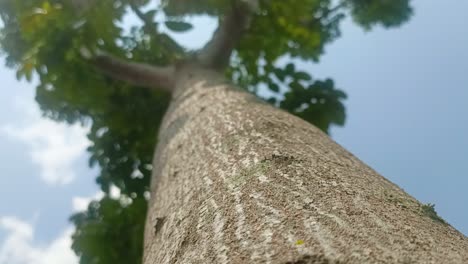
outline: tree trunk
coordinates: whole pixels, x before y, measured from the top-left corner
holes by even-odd
[[[229,84],[216,73],[190,65],[177,70],[178,78],[173,100],[160,129],[158,146],[155,154],[151,197],[145,232],[144,264],[167,263],[468,263],[468,239],[437,216],[430,207],[424,206],[401,189],[381,176],[333,141],[318,129],[300,119],[260,101],[253,96]]]

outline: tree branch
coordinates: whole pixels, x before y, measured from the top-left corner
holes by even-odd
[[[172,92],[174,84],[173,75],[174,71],[174,67],[158,67],[143,63],[136,63],[123,60],[101,51],[98,51],[94,56],[87,48],[82,48],[80,51],[83,57],[102,72],[109,76],[119,80],[125,81],[131,84],[151,88],[158,88],[170,92]]]
[[[252,15],[258,8],[258,0],[233,0],[232,5],[231,12],[227,14],[224,18],[220,20],[219,25],[212,38],[199,52],[197,56],[199,62],[206,66],[219,70],[225,69],[228,65],[231,54],[233,50],[249,26],[250,19]]]
[[[132,10],[140,20],[144,23],[147,28],[152,30],[153,31],[152,33],[156,35],[157,33],[156,27],[155,26],[152,20],[147,17],[138,7],[137,5],[132,2],[129,3],[130,7]]]

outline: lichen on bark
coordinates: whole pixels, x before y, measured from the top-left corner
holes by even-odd
[[[179,70],[174,96],[159,133],[159,142],[155,155],[151,198],[146,229],[152,228],[162,216],[166,220],[158,233],[146,231],[144,263],[383,263],[468,263],[468,239],[450,226],[438,223],[420,213],[420,203],[346,151],[318,129],[300,119],[266,104],[228,83],[215,72],[192,65]]]

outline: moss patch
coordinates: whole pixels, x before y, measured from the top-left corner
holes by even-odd
[[[223,142],[222,147],[225,152],[233,151],[236,147],[238,147],[240,140],[240,136],[238,135],[231,135],[227,137],[223,140]]]
[[[238,187],[244,184],[255,175],[259,175],[266,174],[271,166],[271,161],[267,160],[263,160],[254,165],[247,168],[241,170],[241,172],[233,177],[231,183],[235,185],[235,187]]]
[[[422,213],[430,218],[435,221],[443,224],[447,224],[447,222],[440,217],[435,210],[435,204],[428,203],[421,206],[421,209]]]
[[[394,194],[385,192],[385,194],[386,200],[404,209],[408,209],[413,206],[411,206],[411,202],[401,197],[393,195]]]

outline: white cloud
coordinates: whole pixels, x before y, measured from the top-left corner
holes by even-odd
[[[72,211],[75,212],[82,212],[86,210],[91,201],[95,200],[99,200],[103,198],[105,196],[105,192],[100,191],[95,194],[91,196],[87,197],[77,196],[72,198]],[[121,197],[121,191],[119,188],[112,184],[110,187],[109,196],[110,198],[115,199],[120,199]]]
[[[81,157],[89,144],[89,140],[85,136],[88,129],[77,125],[70,126],[42,118],[36,105],[28,102],[17,100],[17,104],[20,108],[23,116],[22,125],[14,124],[7,124],[0,127],[0,131],[12,138],[20,141],[28,146],[30,150],[30,155],[33,163],[37,164],[41,169],[40,176],[46,183],[54,185],[67,184],[73,181],[75,177],[72,167],[75,161]]]
[[[0,245],[0,264],[78,264],[78,258],[73,252],[71,248],[71,235],[73,231],[73,228],[69,228],[63,232],[60,236],[53,240],[50,244],[42,245],[34,245],[34,229],[32,225],[15,217],[0,217],[0,229],[4,229],[6,232],[6,238]]]
[[[119,199],[121,196],[121,190],[116,186],[112,184],[110,187],[109,194],[110,198],[115,199]]]
[[[90,197],[80,197],[80,196],[72,198],[72,211],[75,212],[82,212],[86,210],[87,210],[88,206],[92,200],[99,200],[104,197],[104,193],[101,191],[100,191],[94,195]]]

